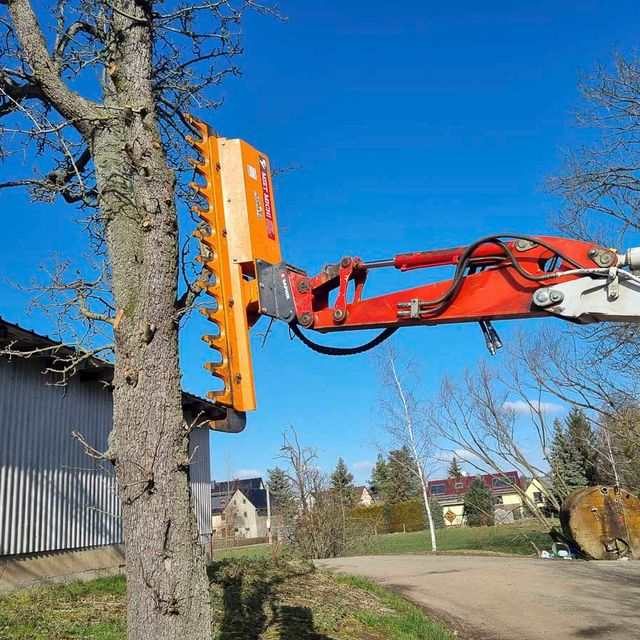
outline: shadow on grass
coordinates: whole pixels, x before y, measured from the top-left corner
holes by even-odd
[[[286,581],[312,572],[314,568],[305,566],[293,571],[275,563],[266,561],[259,564],[261,570],[256,571],[256,563],[244,563],[223,561],[210,566],[210,577],[222,590],[222,617],[217,638],[221,640],[259,640],[267,629],[271,628],[279,632],[278,640],[331,640],[333,639],[316,631],[312,611],[309,607],[283,605],[279,602],[278,587]]]

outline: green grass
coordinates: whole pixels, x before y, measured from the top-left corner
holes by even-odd
[[[536,553],[531,541],[540,549],[550,549],[552,541],[547,533],[538,529],[535,525],[527,523],[489,527],[467,527],[459,528],[449,527],[437,530],[436,539],[439,552],[472,552],[499,553],[517,555],[532,555]],[[365,541],[357,551],[358,553],[375,555],[405,553],[428,552],[431,547],[429,535],[427,530],[418,532],[385,534],[373,537]]]
[[[420,608],[362,578],[339,576],[317,570],[308,562],[277,558],[275,559],[245,558],[220,559],[209,568],[212,604],[215,622],[214,637],[218,640],[449,640],[453,637],[439,624],[430,619]],[[126,584],[123,576],[87,582],[34,588],[0,596],[0,638],[16,640],[74,639],[123,640],[126,635]]]
[[[256,559],[263,558],[270,558],[272,555],[273,547],[268,544],[263,544],[259,545],[256,545],[226,549],[214,550],[214,561],[217,561],[229,558],[252,558]]]
[[[0,638],[16,638],[33,640],[66,639],[119,640],[125,637],[126,617],[123,605],[126,592],[126,583],[123,576],[115,576],[87,582],[79,582],[66,585],[38,587],[0,596]]]
[[[400,640],[424,639],[447,640],[453,637],[441,624],[427,617],[422,609],[397,595],[381,587],[370,580],[359,576],[352,576],[338,575],[333,578],[339,582],[375,595],[389,609],[389,613],[363,612],[357,612],[357,618],[368,626],[384,633],[384,637]]]
[[[519,555],[537,555],[534,545],[539,549],[550,549],[552,541],[548,533],[540,529],[536,522],[528,522],[488,527],[448,527],[436,531],[438,551],[454,553],[474,552]],[[375,555],[429,552],[431,547],[428,529],[416,532],[385,534],[369,537],[354,547],[349,555]],[[228,558],[267,558],[272,556],[272,546],[263,545],[219,551],[215,551],[215,560]],[[282,551],[287,552],[285,546]]]

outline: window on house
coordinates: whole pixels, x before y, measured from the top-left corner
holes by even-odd
[[[537,491],[533,493],[533,501],[536,503],[543,503],[544,501],[542,492],[538,491]]]
[[[435,484],[431,486],[431,493],[434,494],[441,494],[445,493],[446,488],[446,484]]]
[[[220,515],[222,521],[225,521],[226,517],[226,514],[222,513],[221,516]]]
[[[251,530],[248,528],[249,527],[245,528],[245,532],[249,532]]]
[[[494,500],[495,504],[502,505],[503,503],[503,496],[501,495],[497,495]]]
[[[492,487],[495,489],[504,489],[509,487],[509,486],[508,482],[504,479],[500,478],[493,478],[492,481]]]
[[[235,532],[237,533],[239,530],[238,528],[235,528],[234,531]]]
[[[456,482],[455,485],[455,489],[462,489],[463,487],[463,482]]]
[[[245,503],[246,505],[246,500],[244,497],[242,501],[244,505]]]
[[[247,511],[244,511],[243,513],[243,517],[246,518],[247,518]]]

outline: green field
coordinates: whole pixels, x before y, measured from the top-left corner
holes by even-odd
[[[489,527],[468,527],[458,528],[451,527],[437,530],[436,537],[438,552],[477,552],[522,555],[532,555],[536,553],[533,543],[540,549],[550,549],[552,541],[547,533],[530,524],[518,524]],[[431,548],[429,533],[425,531],[387,534],[373,537],[363,542],[357,553],[366,554],[384,554],[429,552]]]
[[[337,576],[315,569],[309,562],[245,558],[216,561],[209,569],[212,603],[215,621],[213,637],[221,640],[454,640],[443,626],[427,617],[420,608],[364,579],[346,576]],[[0,596],[0,638],[29,640],[68,639],[123,640],[126,636],[126,583],[123,576],[61,586],[38,587]]]
[[[436,535],[438,552],[465,553],[475,552],[520,555],[537,555],[536,547],[541,550],[551,548],[552,541],[548,533],[540,530],[535,523],[518,524],[489,527],[449,527],[437,530]],[[417,532],[382,534],[368,538],[355,546],[350,555],[374,555],[430,552],[431,547],[429,534],[427,530]],[[248,557],[257,558],[271,557],[273,548],[268,545],[258,545],[250,547],[231,549],[215,552],[215,559]],[[287,551],[286,546],[283,550],[286,556]]]

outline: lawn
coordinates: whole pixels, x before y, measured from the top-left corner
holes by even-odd
[[[548,533],[540,530],[535,525],[527,524],[504,525],[491,527],[467,527],[459,528],[449,527],[437,530],[436,539],[439,552],[481,552],[502,553],[518,555],[532,555],[536,552],[532,542],[540,549],[550,549],[552,541]],[[356,552],[364,554],[382,554],[411,553],[429,551],[431,547],[429,534],[427,530],[418,532],[386,534],[368,538]]]
[[[420,608],[362,578],[334,575],[316,569],[308,562],[280,559],[228,558],[214,563],[209,570],[215,625],[213,637],[220,640],[452,640],[452,636],[438,623],[428,618]],[[127,585],[123,576],[63,586],[38,587],[0,596],[0,639],[71,639],[122,640],[126,634],[125,606]]]
[[[517,524],[488,527],[449,527],[437,530],[436,534],[438,551],[455,553],[474,552],[520,555],[536,555],[535,547],[541,550],[551,548],[552,540],[547,532],[540,530],[536,523],[527,522]],[[416,532],[381,534],[364,540],[352,548],[350,555],[374,555],[429,552],[431,547],[428,529]],[[216,551],[215,560],[246,557],[255,558],[267,558],[272,556],[272,547],[267,544]]]

